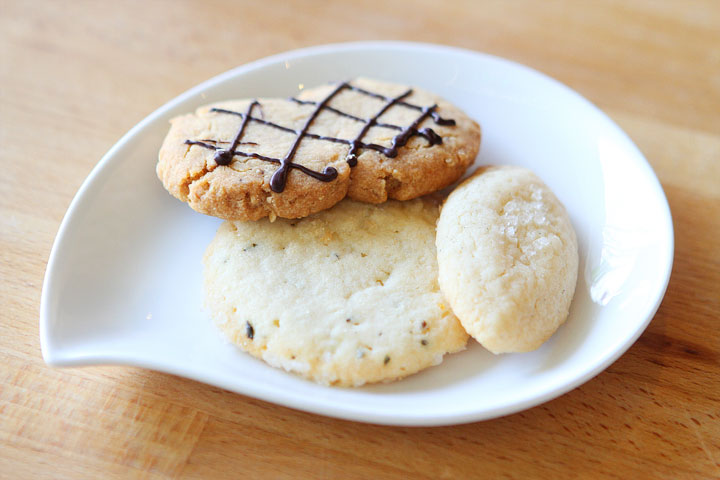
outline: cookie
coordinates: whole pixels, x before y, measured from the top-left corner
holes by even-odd
[[[157,173],[168,192],[199,212],[229,220],[255,220],[265,217],[299,218],[329,208],[347,196],[363,202],[380,203],[388,199],[409,200],[443,188],[457,180],[476,157],[480,141],[480,127],[457,108],[436,96],[420,89],[361,78],[347,83],[332,84],[302,90],[297,97],[226,101],[202,107],[194,113],[175,117],[159,153]]]
[[[440,363],[444,354],[464,349],[468,337],[441,294],[437,281],[437,262],[434,241],[438,206],[421,198],[407,202],[392,201],[376,205],[346,200],[330,209],[299,220],[279,219],[272,223],[266,219],[255,222],[224,222],[204,256],[206,307],[218,326],[235,345],[272,365],[327,385],[352,386],[398,379]]]
[[[567,318],[576,285],[578,266],[578,248],[575,233],[564,207],[546,185],[531,171],[518,167],[487,167],[481,169],[455,189],[444,203],[438,223],[436,241],[441,289],[467,332],[493,353],[533,351],[547,340]]]

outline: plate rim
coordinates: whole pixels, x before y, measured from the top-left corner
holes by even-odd
[[[47,263],[41,291],[39,332],[43,359],[49,366],[116,365],[147,368],[215,385],[243,395],[295,409],[326,416],[375,424],[406,426],[436,426],[460,424],[491,419],[525,410],[552,400],[585,383],[606,369],[628,350],[646,329],[660,307],[669,283],[674,257],[674,230],[669,203],[655,172],[643,154],[625,131],[621,128],[603,111],[575,90],[539,70],[499,56],[463,48],[429,43],[401,41],[363,41],[325,44],[281,52],[243,64],[205,80],[166,102],[128,130],[100,159],[79,187],[65,213],[55,236]],[[441,54],[457,54],[488,59],[505,64],[542,78],[583,103],[625,140],[634,152],[634,159],[641,163],[651,187],[660,201],[658,205],[665,223],[668,245],[664,262],[665,266],[664,279],[653,303],[644,313],[645,319],[639,323],[637,329],[619,348],[615,348],[593,367],[571,380],[540,395],[482,411],[434,413],[431,418],[410,414],[402,416],[363,412],[308,402],[305,398],[276,395],[271,388],[241,392],[221,380],[215,381],[163,362],[149,362],[117,360],[87,356],[79,359],[63,359],[53,352],[50,337],[50,314],[48,305],[57,258],[64,245],[70,221],[95,180],[119,150],[153,123],[178,105],[227,80],[277,63],[341,52],[353,52],[390,49],[399,50],[430,51]]]

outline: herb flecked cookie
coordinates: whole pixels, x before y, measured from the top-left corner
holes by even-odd
[[[378,206],[346,200],[330,209],[299,220],[280,219],[272,223],[265,219],[255,222],[225,222],[208,248],[204,259],[206,306],[219,327],[235,345],[272,365],[299,374],[323,384],[350,386],[398,379],[440,363],[444,354],[464,349],[468,337],[439,290],[434,227],[438,216],[437,205],[423,198],[407,202],[391,201]]]
[[[265,217],[299,218],[329,208],[347,196],[361,202],[380,203],[390,199],[409,200],[445,187],[458,180],[478,154],[481,127],[457,108],[436,96],[420,89],[361,78],[348,83],[333,84],[302,90],[298,97],[226,101],[199,108],[195,113],[176,117],[160,150],[156,172],[167,190],[199,212],[229,220],[255,220]]]
[[[551,336],[566,319],[575,289],[578,270],[578,247],[575,233],[565,209],[550,189],[531,171],[518,167],[488,167],[480,169],[452,192],[444,203],[437,227],[437,247],[440,287],[466,331],[493,353],[524,352],[536,349]]]

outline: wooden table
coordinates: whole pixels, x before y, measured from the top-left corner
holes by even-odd
[[[0,478],[319,478],[720,478],[720,90],[720,5],[714,0],[685,2],[625,1],[396,2],[387,0],[290,3],[283,0],[238,3],[213,1],[31,2],[0,0],[0,379]],[[291,410],[173,376],[134,368],[106,367],[59,370],[46,367],[41,359],[38,332],[38,307],[46,261],[60,221],[75,192],[97,161],[124,132],[161,104],[204,79],[248,61],[290,49],[323,43],[371,39],[404,39],[456,45],[513,59],[545,72],[580,92],[608,113],[637,143],[659,176],[672,208],[676,235],[676,258],[667,294],[649,328],[624,356],[593,380],[552,402],[508,417],[474,424],[439,428],[391,428],[337,420]]]

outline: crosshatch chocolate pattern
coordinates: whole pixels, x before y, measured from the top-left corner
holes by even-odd
[[[223,141],[207,139],[199,140],[186,140],[185,144],[198,146],[216,151],[213,158],[218,165],[229,165],[236,156],[258,159],[281,165],[270,178],[270,188],[278,194],[284,190],[290,170],[296,169],[323,182],[333,181],[337,176],[337,170],[329,165],[320,173],[292,161],[304,137],[349,145],[346,161],[351,168],[357,165],[359,152],[363,149],[375,150],[390,158],[396,157],[399,149],[413,136],[417,135],[426,139],[430,145],[442,144],[442,138],[429,127],[418,128],[421,123],[429,117],[438,125],[447,126],[455,126],[454,119],[444,119],[436,112],[437,104],[429,106],[420,106],[403,101],[414,92],[410,89],[395,97],[388,97],[353,86],[346,82],[342,82],[323,99],[317,102],[290,98],[289,100],[302,105],[316,105],[300,131],[290,128],[253,116],[253,108],[262,106],[257,100],[253,100],[244,113],[220,108],[212,108],[211,112],[240,116],[242,122],[228,149],[221,147]],[[249,122],[256,122],[276,129],[295,134],[296,138],[283,159],[268,157],[252,152],[237,151],[238,145],[258,145],[252,142],[242,141],[245,130]],[[356,138],[352,140],[319,135],[308,132],[309,127],[323,109],[364,124]],[[364,119],[334,108],[329,104],[337,94],[346,89],[364,95],[382,100],[386,103],[372,118]],[[395,106],[416,110],[421,113],[411,124],[404,127],[377,121],[382,115]],[[363,138],[373,126],[382,127],[399,131],[393,138],[389,148],[373,143],[363,143]]]

